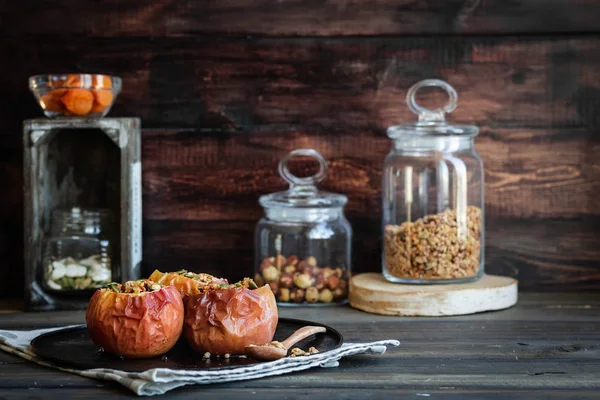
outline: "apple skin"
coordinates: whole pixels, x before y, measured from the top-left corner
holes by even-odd
[[[144,292],[139,294],[117,293],[110,289],[100,289],[95,292],[90,301],[86,313],[86,321],[90,337],[95,344],[103,349],[107,353],[128,358],[147,358],[164,354],[173,347],[181,335],[184,317],[184,308],[180,293],[173,286],[166,286],[154,292]]]
[[[201,294],[184,297],[185,311],[184,336],[192,348],[199,353],[207,352],[218,355],[231,354],[243,354],[245,347],[251,344],[262,344],[272,341],[278,322],[278,312],[275,297],[269,286],[265,285],[259,289],[251,290],[244,287],[238,287],[227,289],[211,290]]]
[[[199,294],[200,292],[199,288],[201,284],[197,281],[191,278],[186,277],[173,272],[167,273],[163,273],[157,270],[156,270],[150,275],[149,279],[162,285],[172,285],[180,292],[181,296],[185,296]],[[225,279],[215,277],[213,283],[222,283],[227,284],[227,280]]]

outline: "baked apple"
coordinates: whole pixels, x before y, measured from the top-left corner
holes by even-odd
[[[251,344],[260,344],[272,341],[278,322],[278,314],[275,297],[268,285],[258,288],[252,279],[247,278],[242,281],[232,285],[220,284],[213,284],[201,289],[201,293],[184,297],[185,312],[184,335],[188,342],[195,351],[202,353],[208,352],[215,355],[236,354],[243,354],[245,347]]]
[[[107,353],[130,358],[141,358],[157,356],[165,353],[171,349],[180,337],[182,331],[184,316],[184,308],[181,296],[175,287],[169,286],[163,286],[150,280],[128,281],[124,284],[112,283],[105,288],[98,289],[91,298],[86,311],[86,321],[90,337],[94,343]]]
[[[172,285],[180,292],[182,296],[198,294],[200,293],[200,288],[204,288],[211,284],[228,284],[227,280],[222,278],[218,278],[208,274],[203,273],[197,274],[186,270],[182,270],[175,272],[163,273],[157,270],[155,270],[149,278],[151,280],[165,286]]]

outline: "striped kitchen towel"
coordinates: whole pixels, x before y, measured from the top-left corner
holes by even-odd
[[[87,369],[83,370],[61,367],[43,360],[34,353],[30,345],[32,340],[42,334],[71,327],[53,328],[27,331],[11,330],[0,330],[0,349],[40,365],[87,377],[115,381],[128,388],[140,396],[160,395],[172,389],[187,385],[220,383],[244,380],[256,379],[264,377],[284,374],[316,367],[337,367],[339,358],[359,354],[383,354],[388,346],[399,346],[399,340],[385,340],[368,343],[346,343],[336,349],[306,357],[286,358],[274,361],[254,364],[223,370],[176,370],[164,368],[156,368],[141,372],[129,372],[112,369]]]

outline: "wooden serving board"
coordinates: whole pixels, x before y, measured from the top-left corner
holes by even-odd
[[[486,311],[503,309],[516,305],[518,297],[518,281],[508,277],[489,275],[483,275],[481,279],[473,282],[457,284],[434,284],[430,285],[400,284],[388,282],[381,274],[373,273],[363,273],[355,276],[351,279],[349,289],[349,302],[352,307],[371,313],[386,315],[419,316],[445,316],[471,314]]]

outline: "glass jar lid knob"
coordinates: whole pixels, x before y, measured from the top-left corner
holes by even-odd
[[[406,99],[408,107],[411,111],[419,116],[419,124],[444,123],[446,122],[444,114],[450,113],[457,107],[458,96],[455,89],[445,81],[437,79],[426,79],[417,83],[410,88],[407,93]],[[439,87],[446,91],[447,95],[449,96],[449,100],[447,104],[440,108],[433,110],[428,109],[418,104],[416,100],[416,95],[419,90],[425,87]]]
[[[278,167],[279,172],[283,179],[293,186],[313,186],[324,179],[327,173],[328,167],[327,162],[323,156],[320,153],[313,149],[296,149],[289,153],[280,160]],[[319,170],[315,175],[306,177],[298,177],[291,173],[288,167],[288,162],[293,158],[299,156],[304,156],[311,157],[317,160],[319,164]]]
[[[296,208],[312,208],[310,209],[322,208],[343,207],[348,200],[346,196],[340,194],[321,191],[315,185],[326,177],[328,170],[328,164],[326,160],[320,153],[313,149],[308,149],[304,148],[291,151],[280,160],[278,167],[279,174],[289,185],[288,190],[264,195],[260,197],[259,202],[265,208],[277,207]],[[308,157],[315,160],[319,163],[319,169],[317,173],[311,176],[305,177],[299,177],[295,175],[289,170],[288,163],[295,157],[301,156]]]

